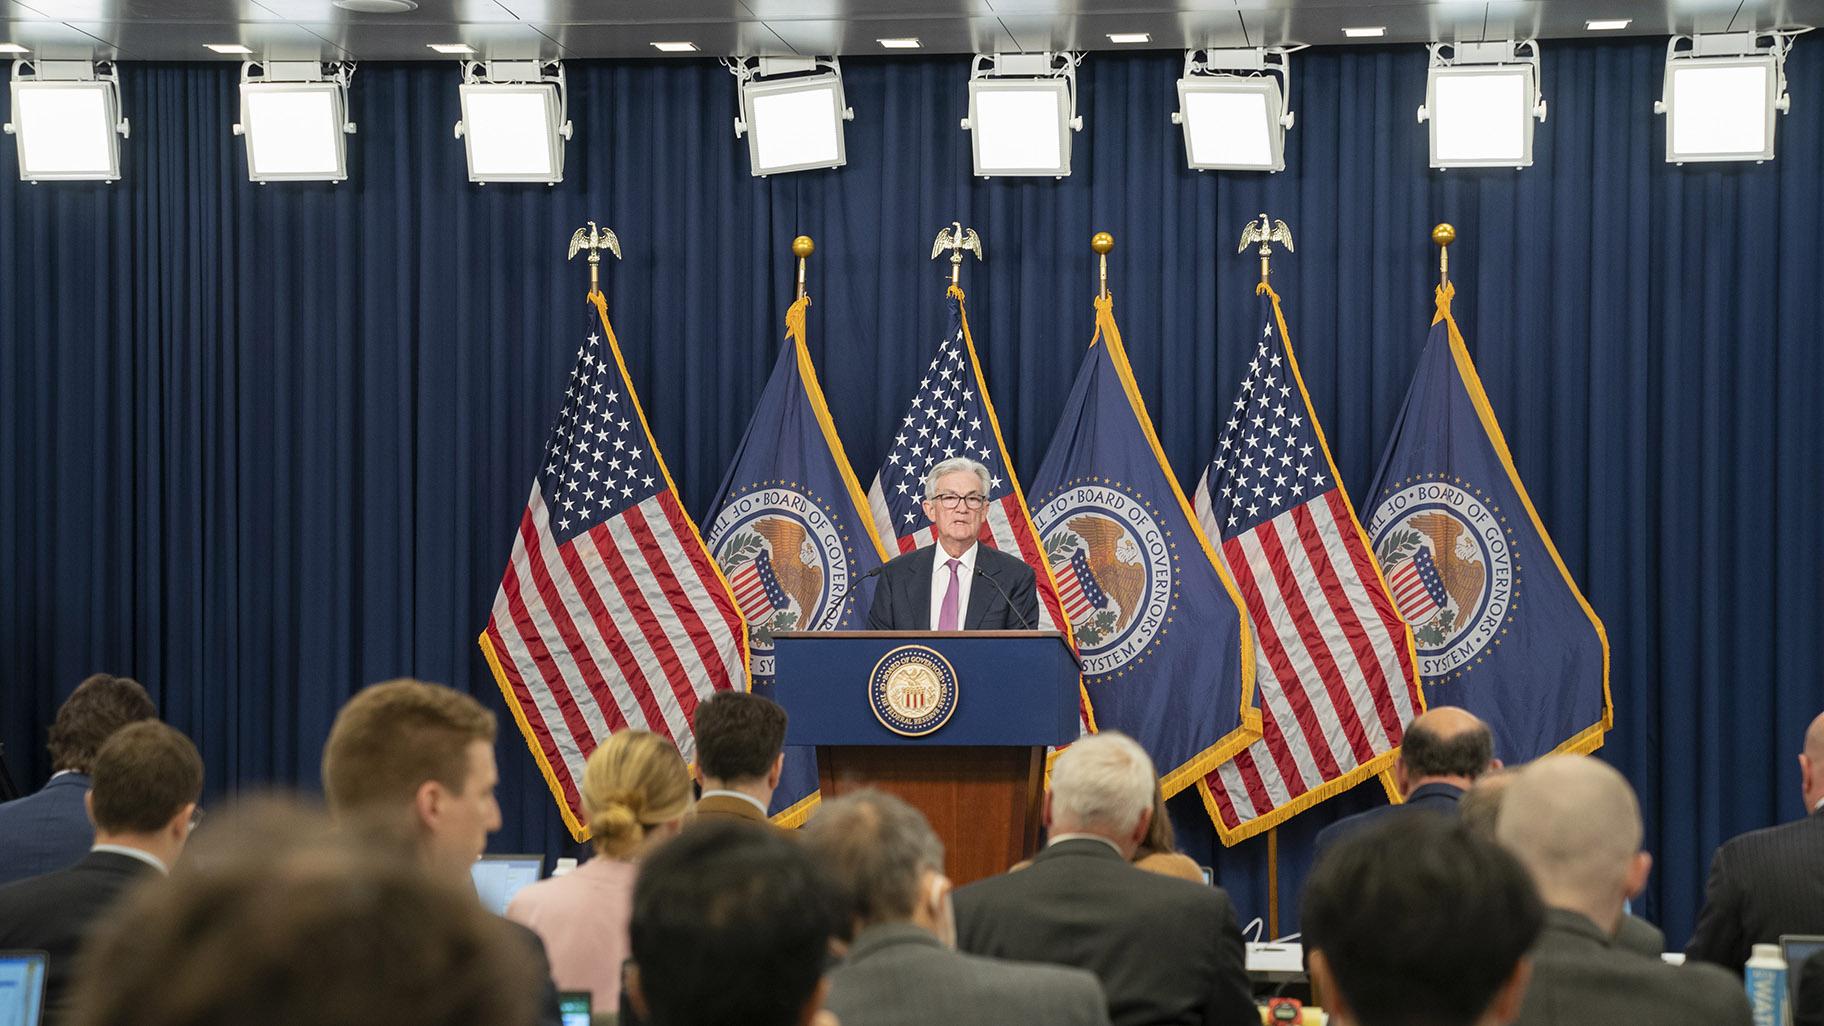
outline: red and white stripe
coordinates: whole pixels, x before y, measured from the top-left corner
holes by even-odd
[[[1439,606],[1432,598],[1420,576],[1418,562],[1415,558],[1402,564],[1388,576],[1388,584],[1399,610],[1408,622],[1421,624],[1438,610]]]
[[[1221,544],[1222,555],[1249,611],[1256,644],[1256,693],[1263,720],[1263,737],[1205,778],[1227,828],[1234,829],[1292,802],[1398,746],[1418,704],[1416,676],[1404,624],[1381,581],[1342,493],[1333,488]],[[1198,489],[1196,506],[1202,526],[1212,540],[1223,536],[1212,515],[1207,476]]]
[[[745,613],[749,623],[756,623],[768,617],[775,609],[767,595],[765,587],[761,580],[757,563],[750,560],[730,577],[729,582],[738,603]]]
[[[535,480],[486,629],[509,690],[577,820],[583,818],[579,785],[587,756],[609,733],[629,727],[651,730],[672,740],[688,762],[695,755],[690,723],[697,703],[712,692],[741,686],[747,677],[742,659],[740,615],[672,490],[665,489],[562,545],[554,540],[541,490]]]

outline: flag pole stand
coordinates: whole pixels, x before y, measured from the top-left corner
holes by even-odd
[[[1095,233],[1091,241],[1092,250],[1098,254],[1099,262],[1099,297],[1106,300],[1109,294],[1108,290],[1107,255],[1113,249],[1114,239],[1111,233],[1103,231]]]
[[[804,235],[799,235],[792,241],[791,250],[797,260],[796,288],[795,299],[804,299],[806,292],[806,269],[807,259],[814,251],[814,243],[811,237]]]
[[[589,296],[599,294],[600,255],[603,250],[609,251],[618,259],[622,258],[620,245],[614,232],[606,227],[598,228],[596,221],[589,221],[584,228],[576,229],[570,240],[567,259],[572,260],[581,252],[586,252],[590,282]]]
[[[1268,857],[1268,883],[1269,897],[1267,933],[1263,940],[1272,941],[1280,937],[1280,908],[1278,843],[1277,826],[1268,828],[1267,835]]]
[[[1440,223],[1431,230],[1431,238],[1434,243],[1439,246],[1439,271],[1440,275],[1439,284],[1441,289],[1449,284],[1448,274],[1448,247],[1456,240],[1456,233],[1454,227],[1448,223]]]

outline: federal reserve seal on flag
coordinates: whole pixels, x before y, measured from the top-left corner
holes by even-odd
[[[804,490],[774,481],[731,499],[711,527],[708,542],[716,561],[723,569],[749,626],[755,675],[772,676],[772,636],[776,631],[832,629],[838,612],[830,600],[841,598],[849,589],[853,557],[826,505]]]
[[[870,675],[868,692],[873,714],[887,729],[903,736],[918,737],[931,734],[943,727],[954,712],[958,697],[958,681],[952,665],[937,651],[922,645],[907,645],[890,650],[878,661]]]
[[[1406,480],[1390,489],[1366,526],[1400,614],[1412,627],[1421,676],[1430,682],[1472,670],[1486,648],[1498,644],[1517,603],[1518,569],[1515,546],[1500,511],[1477,491],[1446,480]]]
[[[1033,515],[1059,586],[1060,597],[1082,651],[1084,674],[1093,677],[1117,672],[1147,651],[1168,621],[1174,605],[1177,559],[1172,536],[1145,502],[1115,482],[1098,480],[1072,483]]]

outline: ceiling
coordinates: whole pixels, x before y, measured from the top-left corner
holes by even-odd
[[[652,42],[691,40],[703,55],[881,55],[881,38],[914,37],[928,53],[1236,47],[1296,43],[1335,45],[1546,38],[1591,38],[1585,19],[1632,18],[1621,34],[1658,36],[1820,24],[1824,0],[1275,0],[416,0],[416,10],[393,14],[352,13],[327,0],[0,0],[0,41],[26,46],[39,57],[76,56],[129,60],[242,61],[210,52],[204,43],[239,43],[266,57],[377,60],[452,60],[427,48],[433,43],[466,43],[484,57],[692,59],[693,55],[660,55]],[[1346,40],[1343,27],[1385,26],[1384,38]],[[1148,32],[1149,43],[1117,45],[1107,38],[1114,33]]]

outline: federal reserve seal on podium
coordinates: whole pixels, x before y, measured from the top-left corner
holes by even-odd
[[[877,662],[869,677],[869,697],[872,711],[882,725],[900,736],[914,737],[929,735],[944,726],[956,709],[958,695],[958,682],[953,667],[938,651],[922,645],[907,645],[890,650]]]

